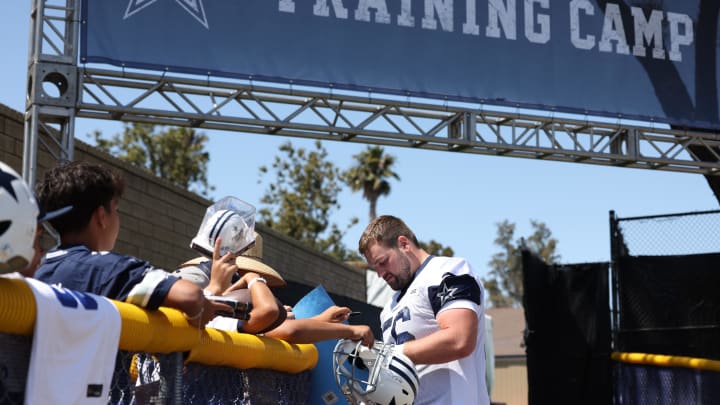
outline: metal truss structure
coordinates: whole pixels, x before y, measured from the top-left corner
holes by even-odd
[[[620,119],[614,121],[595,117],[564,116],[548,111],[535,112],[482,105],[471,105],[440,100],[419,101],[407,98],[324,89],[303,88],[244,80],[178,75],[113,68],[103,69],[78,65],[79,0],[33,0],[32,25],[25,132],[25,152],[23,174],[28,181],[33,182],[38,148],[40,144],[59,159],[72,159],[74,120],[78,117],[136,122],[271,135],[427,149],[451,153],[468,153],[526,158],[717,175],[720,171],[720,136],[716,133],[676,130],[656,125],[633,123]],[[55,88],[55,94],[48,94],[48,86]]]

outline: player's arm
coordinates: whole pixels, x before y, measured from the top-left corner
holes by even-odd
[[[437,319],[439,326],[439,330],[422,338],[404,343],[403,353],[416,364],[434,364],[443,363],[460,359],[469,355],[474,351],[476,345],[478,330],[478,322],[477,315],[474,311],[465,308],[447,309],[437,315]]]
[[[476,279],[468,274],[459,275],[446,273],[439,285],[428,289],[428,297],[438,325],[438,331],[419,339],[406,342],[402,352],[417,364],[432,364],[443,363],[460,359],[469,355],[475,350],[478,334],[478,316],[476,311],[481,306],[482,294],[481,289]]]

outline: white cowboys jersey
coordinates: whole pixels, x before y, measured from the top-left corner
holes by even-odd
[[[416,366],[420,381],[419,391],[416,397],[415,405],[441,404],[466,405],[488,405],[489,401],[485,378],[485,356],[484,349],[485,329],[483,299],[483,292],[480,279],[465,259],[457,258],[431,256],[417,271],[412,282],[404,293],[396,292],[390,302],[384,306],[380,316],[384,342],[400,344],[426,336],[440,329],[435,318],[440,312],[457,308],[465,308],[474,311],[478,318],[478,336],[474,352],[467,357],[448,363]]]

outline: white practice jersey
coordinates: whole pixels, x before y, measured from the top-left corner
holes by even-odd
[[[447,363],[427,365],[415,365],[421,381],[414,405],[444,404],[463,405],[490,405],[485,380],[485,355],[484,350],[485,328],[483,301],[483,292],[480,279],[465,259],[457,258],[431,256],[417,271],[412,282],[404,293],[396,292],[390,302],[384,306],[380,317],[384,342],[400,344],[427,336],[439,329],[436,317],[440,312],[458,308],[466,308],[476,312],[478,319],[478,336],[474,352],[464,358]]]

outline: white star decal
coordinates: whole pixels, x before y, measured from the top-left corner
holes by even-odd
[[[438,293],[438,297],[440,297],[440,307],[444,306],[446,302],[453,299],[454,295],[457,291],[457,287],[448,288],[444,283],[442,291]]]
[[[174,0],[207,29],[209,29],[209,26],[203,4],[203,0]],[[159,0],[130,0],[123,19],[126,19],[139,12],[149,6],[158,1]]]

